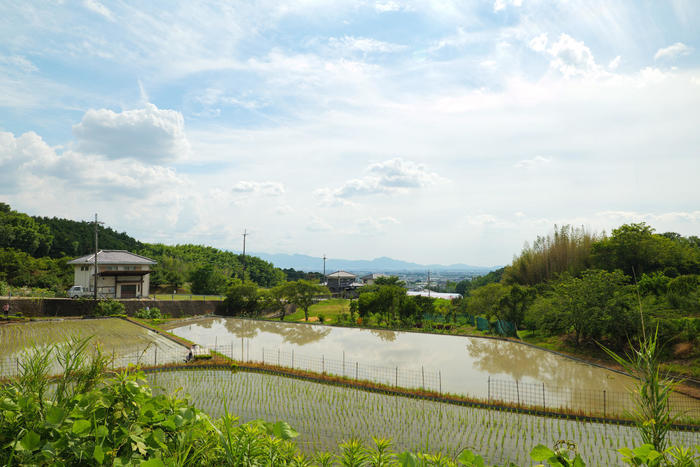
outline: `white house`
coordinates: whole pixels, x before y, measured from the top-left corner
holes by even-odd
[[[149,295],[149,287],[151,267],[158,263],[149,258],[131,253],[124,250],[100,250],[97,254],[97,293],[102,296],[118,298],[135,298]],[[94,277],[95,255],[91,254],[73,260],[68,263],[74,265],[74,285],[83,286],[94,292]]]

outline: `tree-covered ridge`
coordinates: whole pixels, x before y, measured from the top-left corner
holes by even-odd
[[[52,246],[47,256],[54,258],[65,256],[76,257],[94,252],[94,223],[87,221],[76,221],[54,217],[35,217],[31,218],[38,224],[47,228],[53,238]],[[119,233],[111,228],[98,225],[99,248],[107,250],[121,250],[136,251],[143,247],[142,243],[131,237],[125,232]]]
[[[155,285],[166,284],[181,284],[186,280],[192,283],[193,293],[224,293],[228,279],[234,277],[246,277],[262,287],[270,287],[285,280],[285,273],[270,263],[254,256],[239,254],[206,246],[188,244],[171,246],[162,244],[145,244],[136,252],[157,261],[151,280]]]
[[[94,249],[94,224],[87,221],[76,221],[52,217],[33,217],[13,210],[6,203],[0,203],[0,280],[14,287],[46,288],[58,293],[71,286],[73,279],[73,269],[66,263],[72,258],[92,253]],[[227,282],[234,277],[245,277],[263,287],[270,287],[285,280],[285,273],[270,263],[253,256],[237,254],[206,246],[186,244],[173,246],[140,242],[124,232],[120,233],[108,227],[98,226],[99,249],[127,250],[157,260],[151,279],[153,285],[169,284],[176,288],[191,281],[192,292],[213,294],[225,292]]]

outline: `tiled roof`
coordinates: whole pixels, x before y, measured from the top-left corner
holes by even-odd
[[[332,278],[353,278],[353,279],[358,276],[351,273],[344,271],[340,270],[328,275],[327,277]]]
[[[130,264],[153,265],[158,263],[150,258],[131,253],[125,250],[100,250],[97,254],[97,262],[100,264]],[[89,254],[68,262],[68,264],[94,264],[94,254]]]

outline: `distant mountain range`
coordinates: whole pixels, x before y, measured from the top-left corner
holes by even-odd
[[[381,256],[372,260],[351,260],[330,258],[326,260],[326,272],[329,273],[338,270],[346,270],[352,272],[376,272],[427,271],[472,272],[482,274],[499,268],[499,266],[490,267],[474,266],[463,264],[454,264],[450,265],[432,264],[427,265],[403,261]],[[251,254],[269,262],[280,268],[291,268],[308,272],[323,272],[323,258],[299,254],[270,254],[257,252]]]

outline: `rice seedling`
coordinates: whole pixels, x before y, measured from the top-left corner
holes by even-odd
[[[263,419],[285,420],[300,433],[296,443],[306,452],[336,450],[338,442],[356,438],[371,446],[373,437],[391,439],[395,450],[440,451],[454,458],[465,448],[479,453],[490,463],[514,462],[519,465],[530,465],[529,451],[537,444],[552,445],[563,438],[574,443],[588,465],[614,465],[621,462],[616,452],[620,447],[640,445],[638,431],[633,427],[563,420],[459,406],[404,397],[393,396],[263,374],[206,369],[190,371],[164,371],[157,374],[158,385],[168,391],[182,386],[194,403],[218,418],[224,413],[223,393],[227,401],[226,408],[244,421]],[[700,432],[674,432],[669,435],[670,442],[690,446],[700,443]]]
[[[84,338],[92,336],[91,345],[99,345],[105,355],[112,358],[117,366],[140,363],[146,365],[180,362],[184,359],[187,351],[184,347],[154,332],[120,319],[84,319],[80,320],[42,321],[4,325],[0,327],[0,341],[4,350],[0,356],[0,378],[17,374],[19,362],[26,351],[34,347],[42,348],[54,344],[61,344],[67,342],[72,338]],[[57,371],[59,366],[53,365],[52,370]]]

